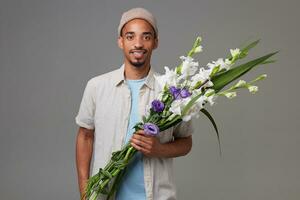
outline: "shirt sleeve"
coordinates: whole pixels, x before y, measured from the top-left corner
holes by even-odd
[[[85,88],[80,106],[77,116],[75,118],[76,124],[82,127],[89,129],[94,129],[94,117],[96,104],[95,106],[96,87],[95,84],[92,79],[88,81]]]
[[[191,120],[187,121],[188,122],[182,121],[178,124],[175,126],[173,134],[174,138],[188,137],[188,136],[192,135],[194,131],[192,118]]]

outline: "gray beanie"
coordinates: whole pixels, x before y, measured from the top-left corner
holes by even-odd
[[[147,10],[143,8],[133,8],[123,13],[123,15],[122,15],[118,29],[118,34],[121,35],[121,31],[124,25],[128,22],[134,19],[143,19],[147,21],[147,22],[151,24],[154,30],[156,35],[158,35],[158,31],[157,27],[156,20],[152,14]]]

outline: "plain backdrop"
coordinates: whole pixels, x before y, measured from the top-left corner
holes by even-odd
[[[122,13],[133,7],[143,7],[151,11],[158,20],[160,43],[158,49],[154,51],[152,65],[156,71],[163,72],[163,66],[175,67],[179,62],[179,56],[186,54],[197,35],[202,35],[204,51],[196,57],[202,67],[209,62],[228,55],[229,49],[260,38],[261,42],[249,55],[247,60],[278,50],[279,54],[275,56],[276,63],[259,67],[242,78],[248,81],[263,73],[268,74],[268,79],[258,83],[259,91],[255,96],[242,90],[234,100],[219,98],[215,106],[207,108],[214,117],[219,127],[223,154],[219,156],[216,135],[208,119],[203,116],[196,120],[192,151],[186,157],[175,158],[175,173],[179,199],[206,200],[296,200],[300,199],[299,120],[299,41],[300,30],[299,25],[299,1],[293,0],[280,1],[276,0],[180,0],[149,1],[143,0],[84,0],[0,0],[0,7],[0,146],[0,199],[44,200],[63,199],[67,200],[79,199],[75,161],[75,140],[78,128],[74,120],[78,110],[86,82],[91,78],[118,68],[122,63],[122,52],[117,45],[117,28]]]

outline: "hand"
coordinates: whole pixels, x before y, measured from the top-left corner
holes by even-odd
[[[81,180],[79,186],[81,200],[86,200],[86,197],[83,195],[85,195],[85,191],[87,184],[87,180]]]
[[[154,136],[146,135],[144,131],[145,130],[138,130],[140,131],[135,132],[132,137],[130,141],[132,146],[139,151],[140,151],[145,155],[149,157],[163,157],[163,144],[161,144],[158,138]]]

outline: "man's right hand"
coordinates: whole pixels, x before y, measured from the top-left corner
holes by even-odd
[[[78,180],[79,188],[81,197],[84,195],[86,186],[87,185],[87,181],[89,177],[90,169],[90,164],[92,156],[93,151],[94,135],[94,130],[87,129],[82,127],[80,127],[78,131],[76,142],[76,161]]]

